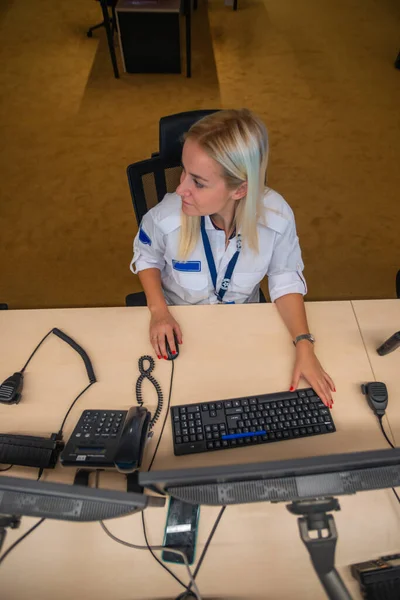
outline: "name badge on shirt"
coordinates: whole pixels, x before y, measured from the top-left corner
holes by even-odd
[[[181,272],[201,272],[201,261],[186,261],[182,262],[174,260],[172,260],[172,264],[173,268],[174,269]]]

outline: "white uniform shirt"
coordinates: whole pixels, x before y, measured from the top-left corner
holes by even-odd
[[[272,302],[285,294],[294,293],[306,294],[307,290],[302,272],[304,267],[302,260],[293,212],[282,196],[272,190],[266,190],[263,201],[265,209],[257,224],[259,243],[258,255],[244,244],[243,245],[227,291],[224,297],[224,302],[242,303],[259,301],[259,285],[264,276],[268,276],[269,291]],[[132,273],[137,273],[148,268],[158,268],[161,273],[162,287],[167,304],[172,305],[199,304],[214,304],[218,303],[208,266],[202,240],[200,235],[196,246],[186,261],[180,261],[178,253],[181,222],[181,197],[175,193],[165,195],[164,199],[144,216],[138,233],[134,241],[134,254],[131,266]],[[225,250],[225,232],[215,228],[209,216],[204,220],[217,271],[217,290],[219,291],[229,262],[236,251],[236,238],[231,239]]]

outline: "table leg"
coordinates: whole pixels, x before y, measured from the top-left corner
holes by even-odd
[[[119,78],[119,74],[116,57],[113,38],[111,25],[108,10],[107,4],[107,0],[100,0],[101,7],[103,15],[107,37],[108,45],[115,78]]]

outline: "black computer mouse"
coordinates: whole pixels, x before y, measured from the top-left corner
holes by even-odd
[[[179,355],[179,346],[177,336],[174,330],[174,337],[176,350],[176,354],[173,354],[170,348],[168,341],[167,336],[165,336],[165,340],[167,357],[168,360],[172,360],[176,359]]]

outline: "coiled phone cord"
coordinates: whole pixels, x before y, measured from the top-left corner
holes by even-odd
[[[142,395],[142,384],[145,379],[148,379],[153,385],[156,391],[158,400],[157,407],[153,417],[152,418],[149,425],[149,429],[152,429],[156,423],[162,412],[163,404],[163,395],[162,390],[158,382],[151,374],[155,367],[155,361],[150,355],[146,355],[139,358],[138,363],[138,367],[141,374],[140,375],[136,383],[136,399],[139,406],[143,406],[144,403]],[[149,365],[146,369],[144,365],[145,361],[149,361]]]

